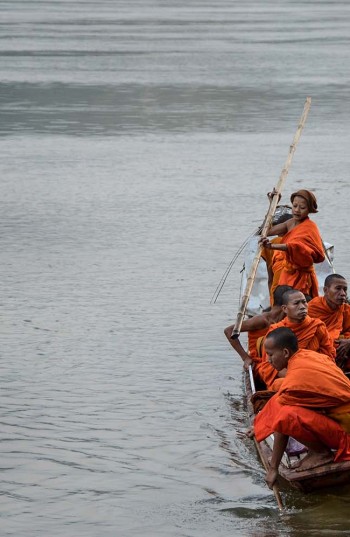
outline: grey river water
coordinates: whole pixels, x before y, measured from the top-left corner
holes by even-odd
[[[298,187],[314,189],[321,209],[315,218],[326,240],[336,245],[336,271],[350,277],[348,248],[350,109],[349,45],[350,3],[338,1],[134,0],[16,0],[0,2],[1,331],[0,536],[130,537],[327,536],[350,535],[349,509],[350,487],[306,496],[289,490],[283,494],[287,512],[280,515],[251,442],[240,439],[237,433],[246,427],[241,364],[224,339],[223,330],[237,313],[241,260],[236,263],[216,304],[209,304],[215,288],[235,252],[262,219],[267,209],[266,194],[278,181],[307,96],[312,96],[312,107],[288,177],[283,201]]]

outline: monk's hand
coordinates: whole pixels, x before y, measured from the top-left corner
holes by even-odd
[[[272,246],[270,241],[268,237],[264,236],[261,236],[260,241],[259,239],[259,244],[263,247],[269,249],[271,249]]]
[[[266,482],[269,488],[272,489],[277,479],[278,475],[278,470],[275,468],[270,467],[266,474],[265,479]]]
[[[253,368],[254,364],[254,363],[251,357],[249,356],[243,360],[243,366],[245,370],[249,370],[249,367],[252,366]]]
[[[338,344],[336,356],[336,362],[338,363],[343,361],[349,356],[350,352],[350,339],[339,339],[334,342]]]
[[[267,196],[270,201],[272,201],[273,197],[277,194],[277,192],[275,188],[274,187],[272,191],[267,193]],[[282,196],[280,195],[282,194],[278,194],[278,202],[279,202]]]

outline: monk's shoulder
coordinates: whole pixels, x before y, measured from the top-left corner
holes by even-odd
[[[323,297],[319,296],[312,298],[308,303],[308,309],[309,309],[315,306],[319,306],[323,304]]]

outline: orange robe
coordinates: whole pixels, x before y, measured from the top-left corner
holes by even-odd
[[[336,450],[334,461],[338,462],[346,460],[350,460],[350,436],[339,423],[328,417],[313,410],[306,408],[288,405],[280,405],[276,393],[266,404],[259,414],[255,417],[254,428],[255,436],[258,442],[276,432],[290,436],[302,443],[320,442],[331,449]]]
[[[273,278],[270,291],[270,300],[272,306],[273,304],[273,294],[279,284],[281,275],[281,274],[286,262],[286,257],[285,252],[275,250],[273,256],[272,262]]]
[[[265,261],[267,266],[268,272],[272,272],[272,279],[269,290],[270,294],[270,303],[273,307],[273,294],[275,290],[279,283],[280,276],[285,263],[285,252],[277,250],[271,250],[263,247],[261,255]],[[272,239],[270,243],[277,244],[282,242],[282,237],[277,237]]]
[[[248,331],[248,349],[250,357],[253,359],[254,363],[256,363],[260,360],[261,354],[260,344],[258,349],[257,343],[264,337],[268,330],[268,328],[261,328],[263,329]]]
[[[316,297],[308,303],[308,313],[311,317],[320,319],[325,323],[332,340],[333,341],[341,337],[346,338],[350,338],[350,304],[344,304],[340,306],[335,310],[331,309],[328,305],[324,297]]]
[[[330,361],[327,356],[308,350],[299,350],[289,360],[286,377],[280,389],[268,402],[260,413],[255,418],[254,427],[255,435],[259,442],[274,432],[278,432],[291,436],[302,443],[307,442],[320,441],[329,448],[337,450],[335,461],[350,460],[350,395],[350,381],[335,363]]]
[[[287,245],[287,252],[285,252],[285,259],[283,268],[282,268],[279,280],[279,285],[288,285],[304,293],[313,297],[318,296],[318,282],[313,264],[322,262],[325,258],[323,246],[319,231],[317,225],[307,217],[306,219],[292,229],[283,237],[281,242]]]
[[[287,317],[278,323],[271,325],[267,333],[279,327],[288,327],[294,332],[298,340],[299,349],[307,349],[319,352],[328,355],[331,361],[335,361],[335,350],[325,325],[321,320],[312,318],[308,316],[300,323],[291,323]],[[268,390],[273,389],[273,384],[278,375],[278,371],[268,362],[265,350],[261,359],[255,368],[255,374],[259,376],[261,380],[265,383]]]

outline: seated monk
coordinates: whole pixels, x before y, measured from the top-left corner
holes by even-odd
[[[324,284],[324,297],[316,297],[309,302],[308,307],[308,313],[311,317],[320,319],[325,323],[333,343],[336,349],[336,363],[346,371],[350,370],[350,306],[347,302],[347,282],[345,278],[338,274],[332,274],[326,277]]]
[[[285,314],[282,309],[282,297],[285,292],[292,289],[290,286],[279,286],[275,289],[274,296],[274,303],[271,310],[262,313],[242,322],[241,332],[248,332],[248,349],[249,353],[246,352],[241,343],[238,335],[233,335],[233,330],[235,325],[231,325],[225,328],[224,333],[233,348],[241,357],[243,361],[245,370],[247,369],[257,361],[261,353],[257,347],[258,340],[266,334],[270,326],[278,322],[284,318]]]
[[[336,462],[350,459],[350,381],[335,363],[329,360],[329,357],[309,350],[298,350],[298,342],[294,333],[288,328],[281,327],[274,330],[266,336],[265,347],[269,362],[275,369],[287,371],[282,387],[267,403],[255,419],[253,429],[246,434],[254,434],[258,443],[274,433],[274,443],[270,467],[266,475],[266,480],[271,489],[277,477],[280,462],[290,435],[308,448],[308,454],[300,463],[296,471],[307,470],[332,461]]]
[[[319,319],[315,319],[308,316],[308,305],[305,297],[302,292],[295,290],[291,290],[284,293],[282,299],[282,308],[286,315],[284,319],[277,323],[271,326],[267,334],[276,328],[281,327],[288,327],[294,332],[298,340],[299,348],[312,350],[329,356],[329,361],[334,361],[335,357],[335,350],[325,324]],[[265,384],[268,390],[277,391],[282,381],[277,379],[283,379],[286,373],[286,370],[277,371],[267,360],[266,352],[264,349],[262,359],[256,364],[255,373]]]
[[[278,284],[283,285],[288,285],[312,297],[318,296],[318,283],[314,267],[314,263],[321,263],[325,258],[323,244],[317,225],[309,219],[309,213],[317,213],[317,202],[315,196],[310,192],[306,190],[299,190],[291,195],[292,209],[293,218],[283,223],[271,227],[267,232],[266,236],[262,236],[259,243],[266,249],[276,250],[284,253],[283,267],[281,269]],[[280,243],[274,243],[268,239],[269,236],[284,234]]]

